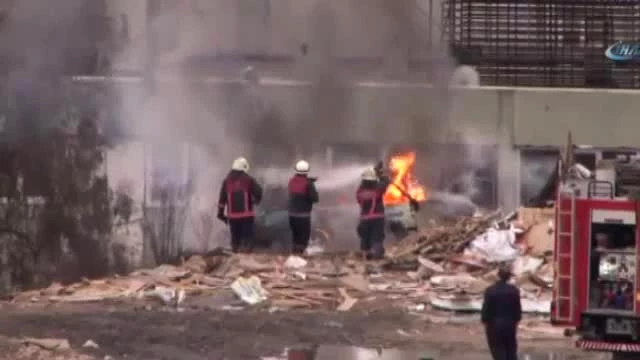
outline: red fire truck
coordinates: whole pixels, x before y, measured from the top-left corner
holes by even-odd
[[[615,360],[628,359],[640,359],[640,290],[637,283],[638,273],[637,262],[640,256],[638,218],[640,210],[637,182],[640,177],[640,163],[628,158],[624,160],[601,161],[593,172],[575,164],[565,172],[560,171],[556,203],[556,227],[554,261],[555,269],[555,280],[551,314],[552,323],[570,328],[568,332],[578,335],[577,346],[586,350],[612,353]]]

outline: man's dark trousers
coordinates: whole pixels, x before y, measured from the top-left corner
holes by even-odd
[[[236,218],[228,220],[231,236],[231,246],[233,252],[243,251],[251,251],[254,246],[254,217],[246,217],[242,218]]]
[[[361,250],[373,258],[383,258],[385,253],[384,245],[385,231],[385,219],[367,219],[365,220],[361,220],[357,228],[357,232],[360,239],[360,246]]]
[[[298,254],[303,254],[307,247],[309,243],[311,234],[311,218],[308,216],[290,216],[289,219],[290,228],[292,235],[292,247],[293,253]]]
[[[516,336],[517,328],[517,323],[509,322],[502,323],[498,322],[493,324],[487,324],[485,328],[488,343],[492,356],[494,360],[517,360],[517,340]]]

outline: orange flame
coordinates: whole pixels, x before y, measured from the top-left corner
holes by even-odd
[[[411,152],[394,156],[390,159],[389,166],[392,171],[393,178],[392,183],[388,188],[384,196],[384,203],[388,205],[409,203],[409,199],[403,192],[403,191],[417,201],[425,201],[428,197],[428,190],[418,182],[413,173],[416,157],[416,152]]]

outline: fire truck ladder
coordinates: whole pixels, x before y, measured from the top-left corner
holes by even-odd
[[[556,257],[556,267],[555,306],[555,321],[559,323],[572,323],[574,319],[575,306],[575,224],[576,195],[573,190],[559,193],[557,205],[558,209],[556,222],[557,226]]]

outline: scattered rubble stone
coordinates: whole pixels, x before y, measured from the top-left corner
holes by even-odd
[[[522,288],[523,300],[535,311],[544,308],[553,277],[553,272],[548,251],[529,251],[540,248],[529,246],[532,240],[529,231],[549,222],[549,214],[545,217],[537,213],[537,222],[531,220],[534,216],[521,209],[520,213],[526,213],[526,219],[518,219],[510,223],[512,213],[506,218],[497,212],[483,216],[445,221],[412,234],[402,241],[389,247],[387,260],[366,262],[359,253],[326,253],[304,258],[296,256],[278,256],[267,254],[230,254],[223,251],[214,252],[207,256],[193,255],[178,265],[162,265],[154,269],[137,270],[129,275],[96,280],[86,280],[67,286],[55,283],[45,289],[17,294],[13,302],[49,301],[82,302],[110,299],[160,299],[160,306],[177,306],[187,298],[200,295],[209,296],[234,291],[239,299],[237,304],[223,304],[234,307],[266,304],[271,309],[314,308],[348,311],[357,307],[365,307],[373,301],[389,301],[395,306],[406,306],[425,303],[447,309],[477,311],[483,291],[497,278],[496,272],[497,264],[490,255],[475,251],[469,246],[478,236],[490,231],[514,231],[515,241],[511,245],[518,256],[513,262],[514,282]],[[259,298],[253,299],[252,294],[260,294]]]

